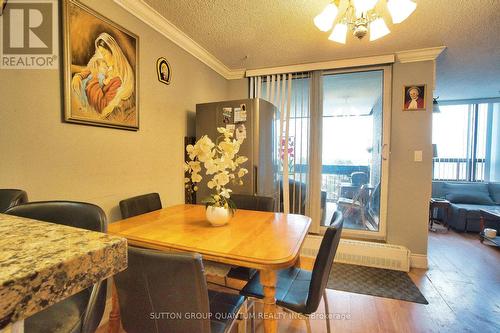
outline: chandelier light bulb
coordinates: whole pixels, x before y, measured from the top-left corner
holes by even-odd
[[[416,8],[417,4],[410,0],[388,0],[387,5],[388,9],[392,18],[393,24],[397,24],[402,22],[411,15]]]
[[[331,40],[342,44],[346,44],[346,40],[348,27],[346,24],[341,23],[337,24],[336,24],[330,36],[329,35],[329,40]]]
[[[330,3],[330,4],[326,6],[322,12],[314,18],[314,22],[317,28],[320,30],[325,32],[328,31],[332,28],[334,21],[338,13],[338,9],[336,5],[332,3]]]
[[[357,13],[362,12],[366,12],[374,8],[378,0],[353,0],[353,3]]]
[[[390,31],[385,22],[382,18],[379,18],[370,23],[369,31],[370,29],[370,41],[373,41],[385,36],[390,33]]]

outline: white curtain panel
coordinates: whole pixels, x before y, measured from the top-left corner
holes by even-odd
[[[311,73],[288,73],[284,74],[250,77],[250,98],[263,98],[275,105],[278,110],[275,120],[275,128],[277,135],[277,143],[276,160],[279,164],[277,177],[282,183],[282,189],[283,206],[278,208],[285,213],[309,214],[308,196],[310,145],[310,83]]]

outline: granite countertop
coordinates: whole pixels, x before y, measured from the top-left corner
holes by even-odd
[[[0,214],[0,329],[11,323],[21,320],[33,314],[125,269],[127,265],[127,244],[126,239],[102,233],[66,226],[24,218]]]

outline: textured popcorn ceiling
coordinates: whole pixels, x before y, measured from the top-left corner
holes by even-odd
[[[386,20],[392,33],[372,43],[367,37],[360,41],[349,35],[346,46],[327,40],[328,34],[320,31],[313,25],[313,19],[329,1],[325,0],[143,0],[148,4],[229,67],[233,69],[250,69],[384,54],[397,51],[440,46],[444,45],[448,47],[440,57],[437,66],[437,94],[442,99],[500,97],[500,0],[417,0],[417,9],[405,22],[393,26],[388,16]]]

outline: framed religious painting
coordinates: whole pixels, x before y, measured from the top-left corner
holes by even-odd
[[[414,85],[404,86],[403,95],[403,111],[422,111],[426,109],[426,95],[427,93],[425,84],[418,85]]]
[[[64,92],[65,96],[64,119],[68,122],[133,130],[139,130],[138,76],[139,52],[138,37],[129,31],[75,0],[64,0],[63,5],[64,75]]]
[[[171,68],[168,62],[165,58],[162,57],[157,60],[156,66],[157,76],[159,81],[167,85],[169,85],[171,81],[171,74],[172,76]]]

